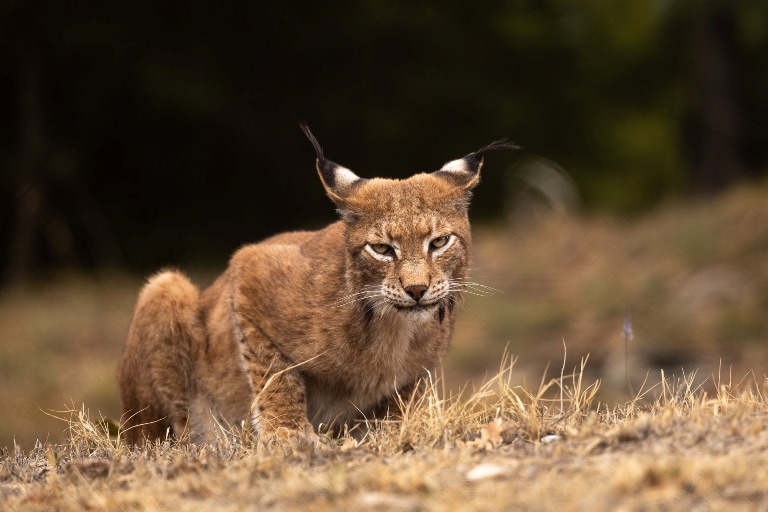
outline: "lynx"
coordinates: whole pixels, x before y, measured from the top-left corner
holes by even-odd
[[[365,179],[326,158],[314,134],[301,125],[316,152],[316,169],[327,194],[336,205],[341,219],[320,230],[284,233],[237,250],[225,272],[203,293],[180,271],[163,271],[150,278],[138,297],[118,373],[127,440],[138,443],[171,434],[203,441],[218,424],[251,427],[259,436],[295,439],[313,437],[321,429],[379,416],[396,407],[397,397],[407,396],[428,370],[438,365],[447,350],[454,323],[454,308],[464,295],[472,251],[467,209],[472,189],[477,185],[485,152],[516,147],[508,141],[496,142],[445,165],[435,172],[417,174],[405,180]]]

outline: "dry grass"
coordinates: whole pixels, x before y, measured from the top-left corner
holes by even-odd
[[[669,206],[635,220],[554,216],[514,227],[477,228],[475,279],[504,291],[492,297],[469,297],[460,316],[444,375],[428,380],[422,399],[404,405],[404,418],[377,423],[359,443],[348,437],[318,448],[263,446],[251,437],[224,433],[204,447],[165,442],[142,449],[127,446],[99,415],[119,415],[114,373],[140,280],[135,278],[62,278],[27,289],[5,290],[0,302],[0,510],[335,510],[348,508],[398,510],[768,510],[768,412],[764,371],[768,366],[768,201],[768,183],[733,190],[724,196],[697,204]],[[622,326],[627,309],[632,311],[635,340],[630,344],[629,375],[634,389],[646,382],[637,396],[627,393]],[[87,403],[56,415],[67,421],[46,415],[68,403]],[[498,356],[506,344],[519,359],[504,356],[499,370]],[[450,392],[466,381],[476,383],[463,393]],[[560,362],[565,339],[570,357]],[[700,369],[683,375],[680,367]],[[735,381],[730,375],[750,375]]]
[[[366,509],[403,510],[768,510],[768,467],[763,463],[768,449],[768,409],[765,398],[766,382],[752,377],[736,384],[711,376],[714,395],[693,386],[693,376],[662,380],[663,384],[622,405],[604,406],[594,400],[600,383],[585,384],[583,365],[570,374],[546,380],[533,392],[510,384],[515,363],[505,357],[498,375],[467,396],[444,396],[439,379],[426,382],[423,397],[403,405],[404,417],[373,424],[362,441],[347,437],[319,446],[267,446],[252,437],[223,431],[216,440],[201,446],[165,441],[141,449],[124,444],[119,431],[110,433],[108,423],[90,418],[85,408],[68,411],[69,436],[63,445],[37,445],[33,450],[7,450],[0,457],[0,502],[5,510],[284,510],[288,509],[325,510]]]

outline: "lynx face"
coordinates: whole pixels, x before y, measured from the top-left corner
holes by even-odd
[[[440,320],[447,309],[452,310],[457,299],[461,297],[470,262],[471,237],[467,209],[472,190],[478,183],[484,153],[491,150],[514,148],[512,144],[497,142],[459,159],[448,162],[436,172],[418,174],[406,180],[362,179],[350,170],[326,159],[318,142],[305,126],[305,132],[315,148],[317,155],[317,168],[328,195],[336,204],[345,224],[345,238],[352,290],[341,302],[345,305],[366,302],[366,315],[375,312],[385,314],[392,310],[425,318],[436,310]]]
[[[393,310],[403,314],[426,316],[447,308],[451,310],[460,295],[461,283],[466,277],[469,261],[471,238],[464,202],[459,200],[464,194],[451,194],[450,185],[439,177],[421,174],[404,181],[374,180],[361,184],[354,194],[358,204],[368,204],[366,209],[350,207],[352,197],[347,200],[347,249],[352,266],[357,272],[358,297],[365,300],[371,310],[383,314]],[[433,200],[430,193],[443,186],[447,195],[442,194]]]

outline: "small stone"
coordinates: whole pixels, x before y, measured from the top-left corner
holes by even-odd
[[[468,471],[466,475],[467,480],[472,481],[477,481],[500,477],[507,474],[507,469],[497,464],[483,463]]]

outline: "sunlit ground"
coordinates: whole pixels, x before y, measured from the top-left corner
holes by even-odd
[[[696,372],[701,380],[719,372],[737,381],[751,369],[761,383],[768,364],[768,185],[741,187],[713,200],[666,206],[641,217],[626,220],[555,214],[518,220],[511,225],[475,226],[474,281],[499,290],[485,296],[469,295],[459,315],[452,349],[443,369],[447,390],[458,389],[469,381],[479,383],[486,374],[495,374],[505,346],[517,359],[513,378],[535,386],[547,370],[550,377],[560,373],[565,351],[569,371],[588,355],[587,374],[602,380],[601,401],[625,400],[630,386],[636,393],[647,376],[646,389],[659,380],[661,368],[669,375]],[[105,278],[66,276],[23,289],[5,290],[0,299],[0,446],[12,445],[14,441],[29,449],[36,439],[60,441],[66,425],[45,413],[83,404],[93,412],[116,418],[120,412],[114,373],[131,316],[131,307],[144,277],[115,275]],[[631,314],[632,341],[627,344],[624,328],[628,310]],[[628,374],[625,365],[625,348],[629,349]],[[210,275],[199,279],[207,284]]]

